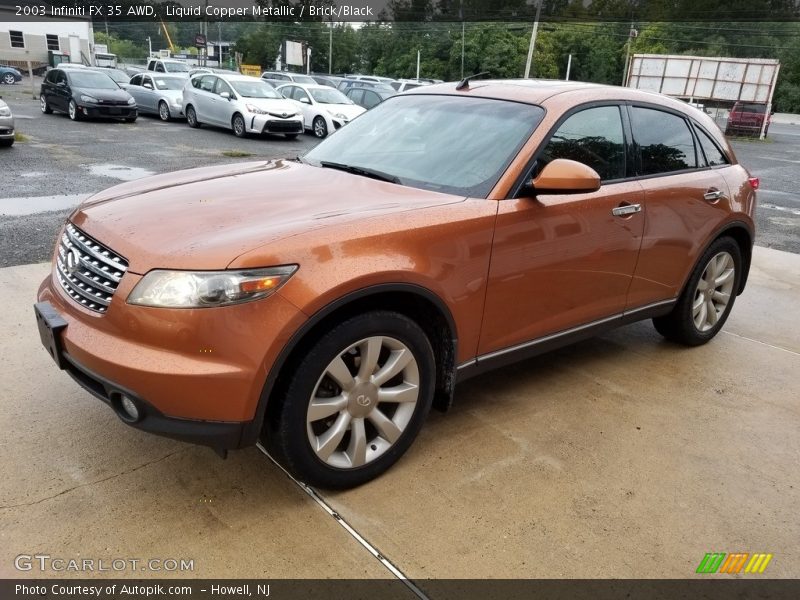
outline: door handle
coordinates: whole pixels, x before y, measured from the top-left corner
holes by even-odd
[[[712,202],[718,200],[723,197],[723,192],[717,189],[711,188],[704,193],[704,200]]]
[[[612,215],[617,216],[622,216],[631,215],[637,213],[641,211],[641,204],[624,204],[619,206],[612,209]]]

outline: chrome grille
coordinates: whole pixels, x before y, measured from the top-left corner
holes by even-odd
[[[68,222],[59,243],[55,274],[62,287],[73,300],[85,307],[96,312],[105,312],[128,266],[126,260],[87,235]]]

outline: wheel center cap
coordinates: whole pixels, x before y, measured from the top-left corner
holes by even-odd
[[[359,417],[365,416],[371,412],[377,403],[378,389],[374,384],[368,382],[364,382],[355,385],[348,395],[348,409],[351,415]]]

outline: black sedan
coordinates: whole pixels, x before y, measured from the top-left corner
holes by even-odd
[[[131,95],[120,87],[108,74],[88,69],[70,68],[54,68],[49,71],[42,84],[40,95],[40,106],[43,113],[49,114],[55,111],[66,112],[73,121],[85,118],[101,118],[122,119],[127,122],[134,122],[138,115],[135,101]]]

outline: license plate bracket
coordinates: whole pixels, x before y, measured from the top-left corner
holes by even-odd
[[[33,305],[37,323],[37,325],[42,344],[54,360],[58,367],[63,370],[65,367],[65,360],[63,356],[63,348],[61,338],[61,332],[67,327],[67,323],[49,302],[40,302]]]

